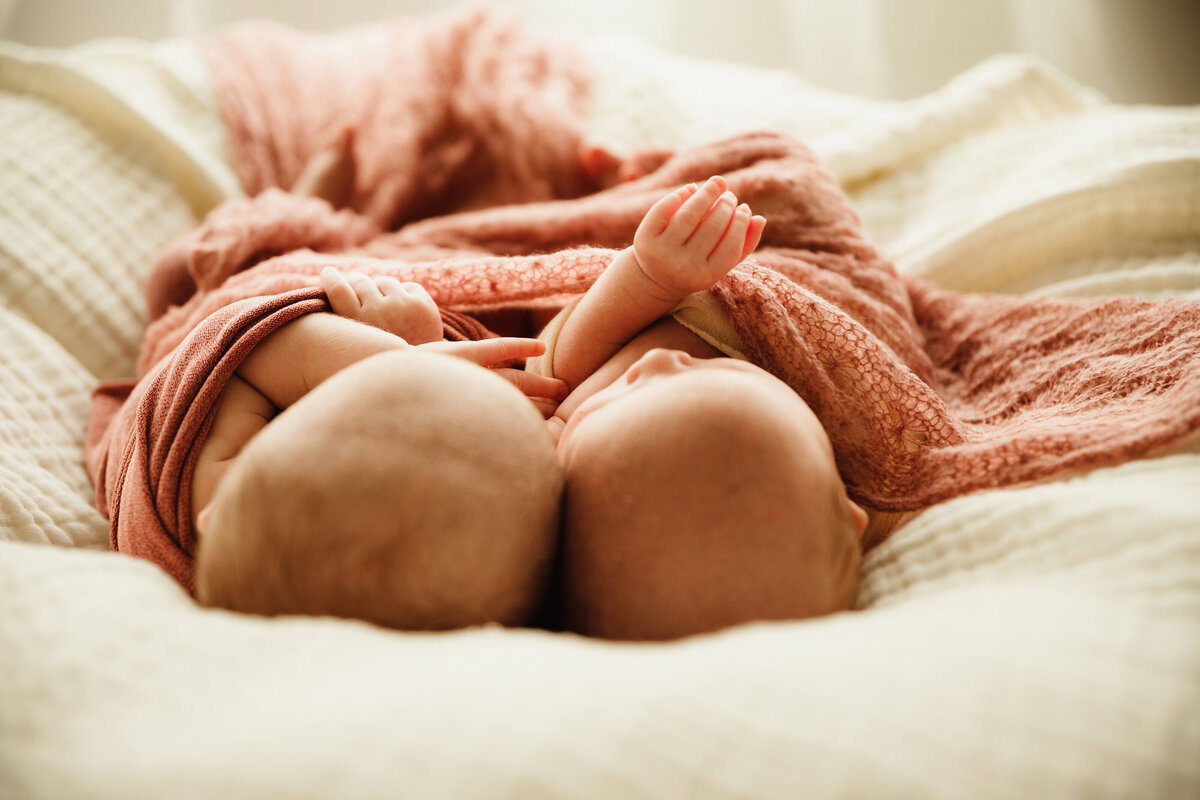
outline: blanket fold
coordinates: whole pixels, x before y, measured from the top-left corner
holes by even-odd
[[[829,432],[850,497],[874,510],[911,511],[973,491],[1017,484],[1139,457],[1200,429],[1200,302],[962,296],[903,275],[870,243],[839,184],[801,142],[773,133],[750,133],[670,155],[631,156],[619,184],[600,189],[579,163],[583,79],[567,45],[532,39],[483,12],[312,38],[278,29],[236,28],[206,44],[248,198],[219,208],[196,230],[179,239],[154,269],[163,290],[139,360],[140,384],[94,445],[108,457],[88,456],[119,549],[137,552],[139,533],[123,531],[135,503],[149,504],[172,542],[150,555],[161,563],[181,564],[191,545],[183,483],[210,419],[211,403],[181,405],[169,386],[201,371],[213,375],[200,392],[210,401],[248,347],[279,319],[319,307],[318,274],[327,265],[420,282],[440,306],[457,313],[558,307],[590,286],[657,199],[680,185],[721,173],[735,193],[768,221],[761,247],[713,289],[752,359],[785,381],[812,407]],[[354,129],[356,183],[348,208],[281,192],[329,137],[349,127]],[[199,355],[189,348],[202,335],[228,348]],[[435,89],[400,79],[435,73],[444,79]],[[114,399],[100,394],[95,408],[111,415]],[[549,112],[550,100],[572,99]],[[455,50],[468,40],[478,51]]]
[[[290,188],[310,158],[351,130],[358,169],[348,205],[386,229],[460,208],[576,196],[594,187],[577,159],[583,131],[580,122],[586,97],[587,69],[576,49],[533,34],[511,16],[470,7],[425,19],[401,18],[328,35],[305,34],[277,24],[257,22],[235,26],[205,42],[204,55],[217,86],[239,176],[248,195],[271,187]]]
[[[97,489],[97,505],[110,518],[111,548],[154,561],[190,591],[192,584],[192,554],[196,543],[191,523],[191,477],[200,448],[214,417],[222,392],[239,364],[254,347],[276,329],[304,314],[329,309],[323,293],[316,287],[231,303],[210,315],[190,331],[173,353],[153,366],[135,385],[118,383],[102,386],[96,392],[85,457]]]

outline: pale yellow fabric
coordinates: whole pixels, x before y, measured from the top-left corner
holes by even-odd
[[[730,319],[710,292],[697,292],[687,297],[672,310],[671,315],[675,320],[728,357],[746,360],[741,339],[737,334]]]

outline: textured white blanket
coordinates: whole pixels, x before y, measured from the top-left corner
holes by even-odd
[[[869,557],[857,611],[807,623],[756,625],[669,645],[616,645],[536,632],[483,629],[443,635],[398,634],[338,620],[251,618],[197,609],[155,566],[106,552],[107,525],[94,510],[81,457],[89,391],[99,379],[130,373],[144,322],[139,283],[157,248],[237,187],[223,157],[221,128],[202,68],[188,42],[149,46],[109,43],[60,53],[0,47],[0,712],[0,797],[746,796],[867,797],[1200,797],[1200,456],[1187,453],[1137,462],[1052,484],[965,497],[926,512]],[[1017,57],[987,62],[933,95],[908,103],[880,103],[824,93],[787,74],[675,58],[626,41],[589,42],[598,75],[591,133],[612,148],[689,144],[752,128],[783,128],[813,141],[851,192],[872,234],[902,267],[962,289],[1085,294],[1200,295],[1200,109],[1116,108],[1039,63]]]

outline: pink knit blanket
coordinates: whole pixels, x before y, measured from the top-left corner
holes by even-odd
[[[245,353],[245,338],[211,334],[231,308],[257,319],[286,319],[289,302],[312,311],[318,272],[327,264],[422,282],[441,306],[461,312],[558,307],[588,288],[619,248],[626,247],[647,208],[670,189],[718,174],[768,222],[761,247],[712,290],[731,318],[750,358],[790,384],[816,412],[831,436],[840,469],[854,500],[879,510],[915,510],[972,491],[1021,483],[1141,456],[1200,429],[1200,303],[1179,300],[1057,299],[955,294],[899,274],[864,236],[859,220],[835,181],[804,145],[780,134],[749,134],[675,154],[643,155],[623,165],[623,181],[600,189],[579,165],[584,78],[570,50],[485,14],[469,14],[313,37],[277,28],[231,29],[207,45],[243,182],[253,197],[228,203],[174,245],[165,262],[186,263],[191,284],[148,330],[139,369],[143,381],[169,382],[195,356],[199,329],[212,344],[203,363],[220,365],[198,391],[218,393],[235,360],[220,353]],[[139,502],[157,502],[176,545],[190,537],[180,478],[203,436],[204,422],[194,419],[187,444],[154,467],[173,481],[167,492],[153,469],[107,477],[108,492],[97,498],[109,513],[124,481],[137,482]],[[358,176],[348,208],[270,188],[289,185],[309,157],[346,128],[353,129]],[[97,398],[124,427],[98,427],[88,461],[99,466],[115,448],[134,460],[146,419],[170,420],[186,400],[164,389],[134,410],[115,411],[120,398]]]

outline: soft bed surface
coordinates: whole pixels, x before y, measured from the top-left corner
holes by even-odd
[[[668,645],[618,645],[538,632],[488,628],[441,635],[401,634],[334,619],[257,619],[197,609],[166,575],[150,564],[106,552],[107,524],[95,511],[81,456],[90,390],[99,379],[130,374],[144,324],[141,278],[159,247],[237,189],[223,151],[222,130],[204,71],[189,42],[103,43],[63,52],[0,48],[0,615],[0,795],[18,797],[634,796],[1185,797],[1200,793],[1200,455],[1184,452],[1026,488],[976,494],[928,510],[869,556],[856,611],[806,623],[754,625]],[[787,74],[681,59],[624,40],[586,42],[597,71],[590,133],[610,147],[679,146],[764,126],[799,134],[826,157],[862,212],[869,231],[901,267],[961,290],[1200,296],[1200,110],[1114,107],[1039,62],[1010,57],[985,63],[934,94],[908,103],[880,103],[824,93]]]

